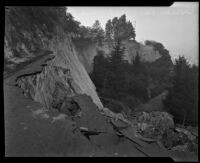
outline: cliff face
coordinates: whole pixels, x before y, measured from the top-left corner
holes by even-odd
[[[112,49],[112,45],[109,45],[107,42],[103,43],[103,46],[99,46],[93,42],[84,40],[80,41],[75,41],[75,44],[78,52],[78,56],[81,62],[82,62],[88,73],[92,72],[93,66],[93,60],[94,58],[97,54],[97,49],[104,51],[106,56],[108,56]],[[124,58],[126,60],[130,63],[132,62],[132,59],[134,59],[138,51],[142,61],[151,63],[162,57],[162,56],[158,51],[153,48],[153,46],[147,46],[130,40],[128,41],[123,41],[123,46],[125,47]]]
[[[24,89],[34,90],[27,92],[31,92],[31,97],[36,101],[40,102],[46,106],[47,108],[51,108],[51,104],[55,101],[58,103],[60,97],[60,102],[64,96],[69,97],[73,96],[77,94],[86,94],[92,97],[94,103],[101,107],[103,107],[96,93],[94,84],[91,81],[86,71],[81,63],[80,63],[73,45],[68,37],[64,37],[64,40],[57,39],[55,42],[55,39],[49,47],[53,52],[55,58],[51,61],[43,68],[42,72],[37,74],[28,76],[22,77],[17,80],[19,85],[23,87],[24,83],[27,83]]]
[[[80,62],[77,56],[77,53],[72,42],[71,41],[72,33],[67,34],[63,31],[62,27],[58,26],[56,21],[52,22],[53,26],[48,29],[48,25],[44,23],[36,22],[39,24],[30,24],[32,20],[28,17],[34,14],[37,14],[37,8],[29,8],[33,11],[30,15],[25,7],[13,7],[8,10],[6,17],[4,47],[4,53],[5,67],[4,71],[11,72],[19,65],[31,60],[32,60],[42,54],[41,52],[46,50],[51,51],[55,58],[47,63],[39,73],[23,76],[17,80],[19,85],[25,90],[30,93],[31,97],[36,101],[41,102],[49,109],[53,101],[53,95],[58,96],[55,91],[59,88],[62,92],[66,92],[67,96],[70,96],[78,94],[85,94],[89,95],[97,106],[102,107],[102,104],[97,95],[94,84],[91,81],[85,69]],[[43,8],[44,11],[50,8]],[[35,21],[39,21],[39,18],[35,20]],[[52,28],[52,32],[50,32],[50,28]],[[47,16],[46,19],[50,19]]]
[[[74,41],[74,44],[76,48],[78,57],[81,62],[85,68],[87,72],[92,72],[93,65],[92,65],[94,57],[97,55],[97,50],[98,46],[93,42],[84,40],[82,41]]]

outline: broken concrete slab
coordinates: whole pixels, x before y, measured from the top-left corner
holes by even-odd
[[[90,130],[96,131],[113,132],[112,129],[112,127],[108,124],[107,119],[105,116],[101,115],[99,110],[98,109],[98,108],[93,102],[91,98],[87,95],[78,95],[71,98],[78,104],[80,108],[82,113],[80,118],[75,118],[75,120],[78,126],[86,127]]]
[[[104,131],[106,134],[111,135],[116,135],[115,137],[117,138],[116,131],[114,131],[112,127],[108,122],[110,121],[108,120],[100,114],[96,106],[92,101],[89,96],[85,95],[79,95],[72,98],[78,103],[78,104],[81,108],[82,112],[82,116],[80,118],[76,118],[75,120],[79,126],[83,126],[91,130],[98,131]],[[140,152],[145,151],[146,155],[151,156],[154,154],[154,156],[160,156],[161,154],[162,153],[162,156],[166,156],[166,155],[161,152],[156,155],[156,151],[152,154],[151,150],[148,151],[146,147],[148,147],[150,148],[147,143],[141,141],[136,137],[135,136],[135,131],[133,127],[128,127],[126,123],[122,122],[118,121],[117,120],[115,125],[116,125],[121,128],[120,132],[133,143],[134,143],[137,150],[140,150]],[[104,134],[100,134],[100,136],[95,136],[91,138],[97,142],[99,141],[100,137],[102,138]]]

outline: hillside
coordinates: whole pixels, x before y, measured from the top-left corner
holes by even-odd
[[[162,111],[164,107],[162,101],[165,97],[167,93],[168,92],[164,92],[159,95],[153,98],[146,103],[138,107],[140,108],[136,109],[139,111],[141,111],[141,110],[146,112],[157,111]]]

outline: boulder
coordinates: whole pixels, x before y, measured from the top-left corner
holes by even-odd
[[[189,131],[187,129],[176,127],[175,130],[180,133],[182,133],[186,135],[187,135],[188,139],[192,141],[197,137],[194,135]]]
[[[184,145],[178,145],[172,148],[172,150],[181,151],[187,151],[187,145],[186,144]]]
[[[174,128],[174,123],[173,119],[171,115],[165,112],[162,112],[157,111],[153,112],[149,112],[151,113],[143,112],[139,113],[136,117],[137,121],[137,126],[139,131],[143,132],[143,135],[145,135],[152,138],[154,137],[158,137],[162,136],[165,131],[171,128]]]

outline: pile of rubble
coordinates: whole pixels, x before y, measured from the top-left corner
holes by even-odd
[[[165,112],[154,111],[149,113],[145,112],[141,112],[136,115],[137,132],[146,138],[150,138],[155,140],[159,142],[166,148],[170,150],[182,151],[189,152],[195,152],[195,154],[198,150],[198,133],[197,128],[189,126],[190,127],[179,126],[174,124],[173,117],[169,114]]]

